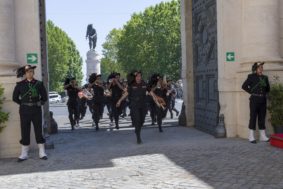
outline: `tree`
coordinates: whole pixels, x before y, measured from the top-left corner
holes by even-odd
[[[66,77],[72,76],[77,78],[78,83],[81,83],[83,77],[82,68],[82,59],[74,43],[63,30],[56,26],[50,19],[47,23],[47,32],[48,54],[49,78],[49,86],[50,90],[59,92],[63,91],[63,83]]]
[[[131,18],[124,27],[117,43],[117,61],[125,72],[128,72],[134,69],[139,69],[143,70],[145,77],[149,76],[151,73],[158,72],[167,76],[175,80],[180,78],[181,56],[181,47],[180,24],[180,2],[177,0],[173,0],[170,2],[163,3],[147,8],[144,12],[133,14]]]
[[[7,120],[8,122],[9,114],[10,113],[4,112],[2,111],[2,107],[4,99],[3,95],[4,93],[4,87],[3,89],[2,85],[0,85],[0,134],[1,132],[5,126],[3,125]]]
[[[101,67],[102,77],[105,81],[106,80],[109,74],[114,71],[120,73],[122,77],[125,77],[126,75],[123,70],[120,63],[117,60],[117,55],[118,51],[117,44],[121,36],[122,30],[118,29],[114,29],[110,31],[106,38],[106,42],[102,45],[103,47],[103,52],[102,50],[103,56],[103,57],[101,60]]]

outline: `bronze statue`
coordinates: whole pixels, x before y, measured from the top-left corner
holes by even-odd
[[[87,26],[86,39],[88,38],[89,40],[89,46],[90,50],[92,49],[94,50],[96,46],[97,38],[97,34],[95,29],[94,29],[92,24],[90,24]]]

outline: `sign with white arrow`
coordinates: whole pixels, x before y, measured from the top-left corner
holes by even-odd
[[[26,55],[27,59],[27,63],[30,64],[37,64],[38,62],[38,54],[36,53],[27,53],[27,57]]]
[[[226,52],[226,61],[229,62],[234,62],[235,60],[235,52]]]

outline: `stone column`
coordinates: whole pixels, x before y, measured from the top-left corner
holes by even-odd
[[[181,25],[182,59],[182,73],[183,89],[184,93],[183,94],[183,98],[185,105],[186,118],[187,122],[187,126],[195,126],[194,117],[194,81],[193,68],[192,35],[192,0],[181,0]]]
[[[87,70],[87,80],[89,76],[89,75],[93,73],[101,74],[100,59],[100,57],[98,53],[95,53],[97,52],[93,50],[89,50],[87,53],[87,58],[86,62]]]
[[[246,1],[242,1],[243,6],[242,23],[242,41],[241,54],[242,56],[241,61],[242,71],[250,71],[251,63],[258,61],[264,61],[268,63],[276,63],[274,64],[269,64],[269,66],[265,66],[265,68],[270,69],[277,69],[282,66],[278,63],[282,62],[282,59],[280,53],[280,5],[279,0],[273,0],[269,1],[263,0],[252,0]]]
[[[0,3],[0,68],[1,66],[0,72],[0,76],[4,76],[13,75],[13,70],[17,65],[16,61],[16,57],[15,40],[16,42],[15,27],[14,6],[14,0],[1,0]]]

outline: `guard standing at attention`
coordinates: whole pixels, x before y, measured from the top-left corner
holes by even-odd
[[[21,150],[21,154],[18,159],[18,163],[28,159],[28,154],[30,142],[30,137],[31,123],[33,123],[36,141],[38,145],[39,149],[39,158],[47,161],[47,156],[45,152],[45,148],[44,146],[45,140],[43,136],[42,121],[42,111],[41,107],[47,100],[47,93],[45,88],[42,82],[34,79],[34,70],[36,66],[27,65],[22,67],[17,70],[17,77],[24,77],[26,78],[19,82],[18,81],[15,87],[13,93],[13,101],[20,105],[19,110],[20,115],[21,131],[21,138],[20,143],[22,146]]]
[[[266,104],[266,96],[270,89],[269,81],[267,76],[263,74],[263,66],[264,62],[255,62],[252,67],[252,71],[253,73],[248,75],[248,77],[245,81],[242,86],[242,89],[249,93],[251,95],[250,98],[250,113],[249,130],[250,128],[249,135],[249,141],[252,143],[256,143],[256,141],[254,137],[254,132],[256,129],[256,119],[258,119],[258,123],[260,135],[260,140],[263,141],[268,142],[270,138],[267,138],[265,130]]]

